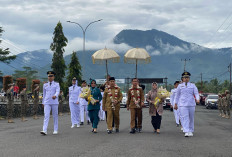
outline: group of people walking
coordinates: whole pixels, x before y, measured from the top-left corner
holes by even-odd
[[[80,87],[76,78],[74,77],[72,81],[72,86],[69,87],[69,104],[71,116],[71,128],[78,127],[84,124],[84,120],[86,119],[87,123],[92,125],[91,131],[97,134],[98,122],[106,117],[107,127],[107,134],[112,134],[114,127],[117,134],[119,132],[120,120],[120,103],[122,100],[122,92],[115,82],[115,77],[109,77],[106,83],[99,88],[96,85],[96,80],[92,79],[89,88],[85,80],[82,81]],[[158,92],[158,84],[155,82],[152,83],[152,89],[144,96],[143,88],[139,85],[139,81],[137,78],[133,78],[131,88],[129,88],[127,95],[127,103],[126,101],[127,108],[130,112],[130,133],[133,134],[137,132],[142,132],[142,125],[144,101],[145,99],[149,104],[149,114],[151,117],[151,122],[155,133],[160,134],[160,130],[163,112],[164,97],[157,104],[156,99]],[[194,83],[190,83],[190,78],[191,74],[185,71],[182,75],[182,80],[174,82],[174,89],[171,90],[170,102],[174,111],[175,122],[177,127],[181,126],[181,130],[183,130],[185,137],[193,136],[194,128],[195,105],[200,101],[198,90]],[[51,110],[54,120],[54,130],[53,134],[58,134],[58,107],[60,95],[60,88],[59,83],[55,82],[55,73],[52,71],[48,71],[48,82],[43,84],[43,95],[44,117],[43,128],[40,133],[43,135],[47,135],[47,129],[49,122]],[[219,109],[221,117],[230,117],[229,109],[220,107],[223,103],[229,100],[229,94],[227,90],[223,98],[219,94]],[[22,107],[22,121],[26,121],[25,116],[25,106],[27,103],[26,87],[20,92]],[[9,108],[11,108],[13,93],[12,86],[8,89],[7,93]],[[12,123],[12,110],[8,110],[8,122]],[[34,96],[38,97],[39,86],[37,85],[34,89]],[[38,118],[35,111],[34,119]],[[37,99],[34,104],[38,103]]]
[[[218,96],[219,96],[218,100],[218,104],[219,116],[223,117],[224,118],[230,119],[230,112],[231,98],[229,90],[225,90],[225,93],[224,94],[220,94],[219,92]]]
[[[82,87],[79,87],[76,78],[73,78],[72,82],[72,86],[69,87],[69,101],[71,116],[71,128],[80,127],[81,122],[80,119],[80,103],[86,104],[88,112],[88,115],[92,125],[92,132],[97,134],[97,130],[99,121],[99,112],[101,108],[106,112],[107,129],[107,133],[110,134],[113,132],[113,127],[115,127],[115,132],[119,133],[120,117],[119,113],[120,109],[120,103],[122,99],[122,94],[120,88],[116,85],[114,77],[109,77],[108,81],[105,85],[105,87],[100,89],[96,87],[96,82],[93,78],[90,82],[90,95],[86,98],[79,96],[83,94],[83,90],[86,86],[86,82],[82,80]],[[142,109],[144,105],[144,100],[146,99],[149,104],[149,113],[151,117],[151,122],[155,133],[160,134],[160,129],[163,111],[163,106],[164,98],[157,104],[155,100],[158,90],[158,85],[156,82],[152,83],[152,89],[150,90],[145,98],[143,89],[139,86],[139,82],[137,78],[133,78],[131,87],[128,91],[127,110],[130,110],[130,129],[131,127],[130,133],[133,134],[137,132],[142,132]],[[199,96],[197,88],[194,83],[190,83],[190,73],[184,72],[182,75],[182,82],[174,82],[175,89],[172,90],[171,101],[173,107],[177,126],[181,124],[186,137],[193,136],[194,128],[194,117],[196,102],[199,103]],[[54,130],[53,134],[58,134],[58,97],[60,88],[58,83],[54,82],[55,73],[49,70],[48,75],[48,83],[44,83],[43,91],[44,95],[43,99],[44,109],[44,122],[41,134],[46,135],[47,133],[47,127],[51,110],[53,111],[54,123]]]

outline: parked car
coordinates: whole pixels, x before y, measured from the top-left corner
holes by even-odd
[[[145,107],[149,107],[149,104],[146,100],[147,94],[145,94],[144,97],[144,103]]]
[[[3,101],[5,100],[6,93],[5,92],[1,92],[0,95],[0,100]]]
[[[207,109],[217,109],[218,107],[217,100],[218,102],[218,95],[208,95],[205,100],[205,105]]]
[[[165,99],[163,104],[163,108],[167,109],[165,108],[167,108],[171,109],[171,105],[170,98],[169,97]]]
[[[205,105],[205,101],[206,97],[210,94],[205,93],[201,93],[203,94],[200,94],[200,105]]]
[[[120,106],[122,107],[126,107],[124,108],[128,107],[126,106],[127,98],[127,93],[122,93],[123,98],[122,99]]]

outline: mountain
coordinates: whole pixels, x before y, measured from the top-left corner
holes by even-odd
[[[13,74],[15,70],[22,70],[24,69],[22,67],[26,66],[38,71],[45,70],[47,70],[46,68],[44,69],[44,68],[46,65],[51,63],[52,57],[52,53],[47,50],[43,49],[39,50],[31,51],[21,53],[17,55],[16,59],[11,62],[10,64],[0,63],[0,69],[4,74],[5,75],[9,75]],[[38,75],[40,76],[41,74],[39,73]]]
[[[153,29],[144,31],[138,30],[123,30],[116,35],[113,40],[116,50],[120,44],[125,44],[131,47],[140,47],[146,49],[151,56],[151,63],[149,64],[138,65],[138,78],[161,78],[168,77],[168,83],[172,84],[175,80],[180,79],[181,75],[184,70],[184,64],[183,59],[189,59],[191,60],[186,62],[186,70],[192,74],[191,80],[195,82],[200,80],[200,73],[203,73],[203,80],[209,80],[217,77],[220,80],[224,80],[229,78],[229,74],[226,73],[227,67],[231,61],[232,50],[231,48],[213,49],[208,48],[192,43],[187,42],[165,32]],[[46,77],[46,72],[50,67],[52,58],[52,54],[46,50],[40,50],[36,51],[26,52],[18,55],[17,59],[9,65],[20,68],[24,65],[25,66],[30,65],[39,70],[40,77]],[[84,68],[84,74],[86,81],[90,78],[104,78],[106,72],[105,65],[94,65],[92,62],[91,56],[96,50],[86,51],[85,54],[81,51],[77,51],[77,55],[81,64]],[[119,49],[117,51],[121,58],[121,63],[109,63],[109,74],[118,78],[134,77],[135,73],[135,64],[123,64],[123,57],[126,52]],[[1,67],[5,67],[0,69],[5,74],[11,74],[15,69],[9,67],[0,63]],[[66,64],[70,64],[71,55],[67,55],[65,58]]]

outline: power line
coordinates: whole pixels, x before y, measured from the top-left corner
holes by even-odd
[[[230,13],[223,22],[217,29],[215,33],[214,33],[212,37],[211,36],[209,41],[212,41],[218,32],[225,23],[231,16],[232,14],[232,10]]]
[[[32,63],[28,64],[30,63],[24,62],[23,61],[24,59],[20,56],[16,54],[11,51],[11,52],[13,55],[17,55],[17,58],[19,58],[19,60],[13,60],[16,62],[22,65],[23,66],[25,66],[25,63],[28,67],[29,66],[33,65],[34,69],[36,67],[39,67],[41,69],[45,69],[45,67],[42,67],[36,64]],[[8,48],[4,46],[0,46],[5,49],[6,48]],[[21,60],[22,62],[19,61]],[[22,59],[20,59],[20,58],[21,58]]]
[[[11,45],[18,50],[18,53],[22,53],[20,52],[24,51],[26,52],[28,50],[24,50],[15,45],[9,41],[4,39],[3,40],[4,42],[10,45]],[[29,66],[34,65],[36,67],[40,67],[38,68],[44,69],[45,67],[42,68],[42,67],[36,64],[31,63],[31,64],[24,62],[24,64],[27,64]],[[21,61],[24,60],[24,59],[19,56],[11,51],[12,54],[17,55],[17,58],[21,58]],[[3,46],[1,47],[8,48],[7,46]],[[23,64],[20,62],[20,63],[22,66]]]
[[[232,13],[231,11],[229,14],[225,19],[222,24],[218,27],[216,31],[213,35],[208,42],[208,43],[213,40],[218,33],[220,29],[224,26],[224,24],[228,21],[229,24],[224,30],[225,33],[232,24],[232,20],[228,20],[231,19]],[[221,42],[215,45],[214,47],[216,47],[220,44],[225,41],[225,37],[224,40]]]

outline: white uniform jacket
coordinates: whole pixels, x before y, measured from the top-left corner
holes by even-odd
[[[81,93],[81,87],[74,85],[76,86],[70,86],[69,89],[69,103],[77,103],[77,101],[80,102],[80,97],[79,96]]]
[[[175,104],[175,98],[177,90],[177,88],[175,88],[171,90],[170,101],[171,105],[174,106]]]
[[[174,103],[175,103],[179,106],[185,107],[192,106],[196,106],[196,103],[195,99],[196,97],[196,100],[199,100],[199,95],[197,87],[196,88],[195,84],[191,83],[188,82],[186,87],[186,83],[184,81],[183,83],[179,84],[176,91],[176,94]],[[193,97],[195,96],[195,98]]]
[[[55,104],[59,104],[58,99],[59,94],[60,92],[60,88],[59,83],[52,81],[53,82],[48,82],[43,85],[43,99],[42,103],[45,105],[48,104],[50,105]],[[54,96],[56,96],[56,98],[54,99],[51,98]]]

